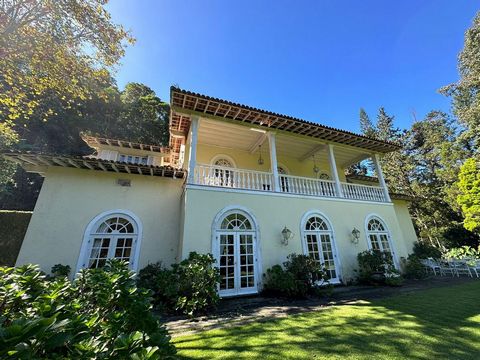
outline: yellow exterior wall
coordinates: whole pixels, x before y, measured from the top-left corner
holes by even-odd
[[[410,214],[408,208],[408,202],[403,200],[393,200],[395,210],[399,224],[403,234],[404,242],[406,248],[405,250],[408,254],[412,253],[413,247],[413,243],[417,241],[417,237]]]
[[[257,171],[270,172],[270,156],[267,142],[262,148],[262,158],[265,160],[263,165],[258,164],[259,155],[258,151],[251,155],[248,151],[243,151],[236,149],[205,145],[206,144],[198,144],[197,149],[197,163],[202,164],[211,164],[212,159],[219,155],[226,155],[233,159],[237,168],[253,170]],[[301,162],[295,158],[283,156],[277,156],[277,162],[288,169],[290,175],[305,177],[314,178],[313,167],[313,163],[311,159]],[[330,174],[330,166],[325,153],[324,156],[318,156],[316,160],[317,167],[323,172]],[[344,169],[337,166],[337,171],[341,181],[345,181]]]
[[[106,173],[95,171],[52,167],[47,170],[45,180],[21,249],[17,261],[17,265],[28,263],[40,264],[43,270],[49,272],[52,266],[58,263],[69,265],[75,270],[77,264],[85,230],[90,221],[99,214],[109,210],[122,209],[131,211],[139,218],[143,226],[139,263],[139,269],[151,262],[162,261],[165,265],[175,262],[178,251],[179,227],[181,203],[181,196],[183,180],[137,175]],[[122,187],[115,184],[118,178],[131,179],[131,187]]]
[[[390,231],[397,259],[407,256],[416,238],[404,235],[411,235],[410,231],[404,232],[400,226],[407,226],[409,221],[408,213],[403,210],[404,205],[399,203],[395,208],[392,204],[371,203],[356,201],[349,201],[318,199],[306,197],[283,196],[278,194],[272,196],[245,192],[212,191],[207,189],[191,188],[187,187],[185,195],[185,212],[181,255],[184,259],[191,251],[204,252],[212,252],[212,223],[216,215],[223,209],[230,206],[237,206],[249,209],[250,213],[256,218],[259,228],[259,247],[262,266],[262,274],[270,267],[284,262],[289,253],[303,253],[300,223],[305,213],[311,210],[317,210],[326,216],[332,224],[333,228],[338,255],[340,259],[342,277],[344,281],[354,277],[357,264],[356,256],[360,252],[368,249],[365,227],[366,217],[371,214],[375,214],[381,217],[386,223]],[[281,232],[285,225],[295,234],[287,246],[281,245]],[[359,244],[351,243],[351,232],[355,226],[361,233]],[[396,217],[401,216],[401,223]]]

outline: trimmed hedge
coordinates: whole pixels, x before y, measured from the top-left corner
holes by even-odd
[[[32,212],[22,211],[18,211],[0,210],[0,266],[14,266],[30,220]]]

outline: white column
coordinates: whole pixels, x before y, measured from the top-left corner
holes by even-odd
[[[384,196],[387,202],[391,202],[387,185],[386,184],[383,174],[383,172],[381,168],[379,154],[375,154],[373,155],[373,159],[374,165],[376,170],[380,185],[383,188]]]
[[[190,134],[190,142],[189,155],[188,178],[188,183],[194,183],[194,174],[196,163],[196,152],[197,148],[198,134],[199,119],[196,115],[191,117]]]
[[[343,193],[341,185],[338,174],[335,158],[334,154],[333,145],[328,143],[327,150],[329,161],[331,172],[333,179],[335,182],[336,193],[338,197],[343,197]]]
[[[276,152],[275,135],[275,133],[271,132],[267,132],[267,135],[269,143],[271,170],[271,171],[273,175],[273,191],[280,191],[280,185],[278,172],[278,168]]]

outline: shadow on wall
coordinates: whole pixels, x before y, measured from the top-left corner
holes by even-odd
[[[14,266],[16,260],[20,250],[32,213],[33,212],[21,211],[0,210],[0,266]]]

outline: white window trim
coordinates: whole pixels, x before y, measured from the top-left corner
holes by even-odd
[[[210,165],[214,166],[216,161],[220,160],[221,159],[225,159],[229,161],[232,165],[232,168],[237,168],[237,166],[235,160],[230,156],[223,154],[217,154],[211,159],[210,164]]]
[[[82,266],[85,261],[86,257],[90,255],[89,252],[89,242],[90,238],[93,228],[102,218],[106,218],[110,217],[114,215],[124,215],[129,217],[136,223],[137,231],[137,241],[134,248],[134,252],[132,256],[133,262],[133,266],[130,267],[134,271],[138,271],[138,266],[143,230],[143,226],[140,220],[134,213],[129,210],[121,209],[115,209],[103,212],[94,217],[89,223],[86,228],[84,233],[83,240],[80,252],[77,263],[75,274],[77,274],[84,267]]]
[[[306,223],[310,218],[314,216],[318,216],[322,218],[327,224],[329,228],[331,236],[332,248],[334,252],[335,260],[337,265],[338,273],[337,277],[341,283],[343,279],[342,272],[342,262],[337,248],[335,232],[334,228],[330,220],[324,213],[316,209],[312,209],[303,214],[300,223],[300,230],[302,246],[304,255],[309,256],[308,247],[306,242],[305,229]]]
[[[393,259],[395,268],[398,270],[400,269],[399,262],[397,258],[397,254],[392,238],[390,229],[387,224],[380,215],[375,213],[371,213],[366,216],[364,225],[365,235],[365,239],[367,243],[368,250],[372,250],[372,246],[369,238],[370,232],[368,229],[368,223],[374,218],[380,222],[384,226],[387,237],[392,254]]]
[[[258,294],[262,288],[262,279],[263,275],[262,268],[262,263],[260,235],[260,231],[257,220],[253,213],[246,207],[239,205],[232,205],[226,207],[219,211],[215,217],[211,227],[211,252],[216,262],[216,266],[219,266],[218,259],[220,258],[218,242],[216,237],[218,232],[225,231],[220,228],[222,220],[227,216],[233,213],[239,213],[245,216],[252,224],[252,229],[248,232],[255,232],[255,242],[256,256],[257,258],[255,272],[256,270],[257,290]]]

